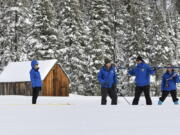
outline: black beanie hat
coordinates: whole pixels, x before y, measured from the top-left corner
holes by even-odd
[[[111,61],[111,60],[107,58],[105,58],[104,61],[105,65],[112,62]]]
[[[139,55],[136,59],[136,61],[140,61],[138,60],[143,61],[142,57],[140,56]]]

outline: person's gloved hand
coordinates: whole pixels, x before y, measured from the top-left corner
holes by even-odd
[[[127,64],[126,63],[125,68],[129,68],[129,64]]]
[[[156,71],[158,68],[157,67],[153,67],[153,71]]]
[[[119,89],[117,88],[116,87],[116,92],[119,93]]]
[[[112,88],[115,89],[117,89],[117,85],[115,84],[113,84]]]
[[[177,73],[174,73],[171,77],[166,80],[166,81],[174,79],[177,75]]]
[[[128,70],[131,70],[135,68],[134,66],[130,66],[129,65]]]
[[[172,77],[176,77],[177,75],[177,73],[174,73]]]

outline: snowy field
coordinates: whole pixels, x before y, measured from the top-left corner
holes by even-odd
[[[158,98],[156,97],[153,98],[153,106],[144,106],[144,97],[141,98],[139,106],[133,106],[128,105],[122,97],[119,97],[119,104],[116,106],[106,105],[108,106],[100,106],[100,97],[88,97],[82,96],[72,95],[69,97],[39,97],[37,105],[31,105],[31,97],[23,96],[0,96],[0,134],[3,135],[176,135],[180,134],[180,105],[175,106],[172,102],[170,96],[162,106],[158,106],[157,103]],[[131,103],[132,98],[127,98]],[[109,98],[107,102],[110,102]]]

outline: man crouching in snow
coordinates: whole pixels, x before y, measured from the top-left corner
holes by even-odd
[[[98,74],[98,80],[101,85],[101,97],[102,95],[101,103],[102,105],[106,105],[107,101],[108,100],[106,100],[108,93],[112,101],[111,102],[112,105],[117,105],[117,93],[116,89],[117,77],[116,73],[115,68],[111,63],[111,60],[107,59],[103,60],[105,61],[105,65],[101,68]]]
[[[32,96],[33,94],[32,99],[32,104],[36,104],[36,101],[38,97],[39,93],[39,92],[41,89],[42,85],[41,78],[40,74],[38,70],[39,70],[38,62],[35,60],[34,59],[31,63],[32,70],[31,68],[30,75],[31,83],[33,91],[32,94],[33,92]]]
[[[176,83],[180,83],[180,79],[179,75],[175,72],[173,68],[170,67],[174,67],[171,64],[167,66],[170,68],[167,68],[167,70],[164,74],[162,78],[161,91],[162,89],[162,96],[159,98],[158,105],[161,105],[169,94],[170,93],[172,98],[175,105],[179,104],[178,100],[180,100],[177,97],[176,87]]]

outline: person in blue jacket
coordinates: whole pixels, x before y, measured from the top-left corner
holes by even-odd
[[[117,105],[117,94],[116,87],[117,81],[117,77],[115,69],[115,67],[111,62],[111,60],[106,58],[104,61],[105,63],[105,65],[101,67],[101,68],[98,74],[98,80],[101,85],[101,97],[102,95],[101,101],[101,105],[106,105],[107,101],[107,99],[106,101],[108,94],[111,99],[111,104],[113,105]]]
[[[135,95],[134,99],[132,103],[132,105],[138,105],[139,99],[143,91],[145,96],[147,106],[148,105],[152,105],[152,101],[150,95],[150,75],[156,74],[155,73],[155,69],[151,67],[147,64],[144,61],[141,56],[139,56],[136,58],[136,62],[137,64],[135,68],[129,70],[128,73],[129,75],[134,76],[135,76],[135,86],[136,84],[135,91]]]
[[[169,67],[162,77],[162,81],[161,86],[162,95],[159,99],[158,104],[161,105],[169,94],[170,92],[173,101],[175,105],[179,104],[177,96],[176,87],[176,83],[180,83],[180,79],[179,75],[175,72],[173,68],[169,68],[172,67],[172,65],[168,65],[168,67]]]
[[[33,89],[32,96],[32,104],[36,104],[37,99],[39,94],[39,92],[41,89],[42,85],[41,76],[39,70],[38,62],[35,60],[34,59],[31,63],[32,70],[31,68],[30,72],[30,76],[32,88]]]

